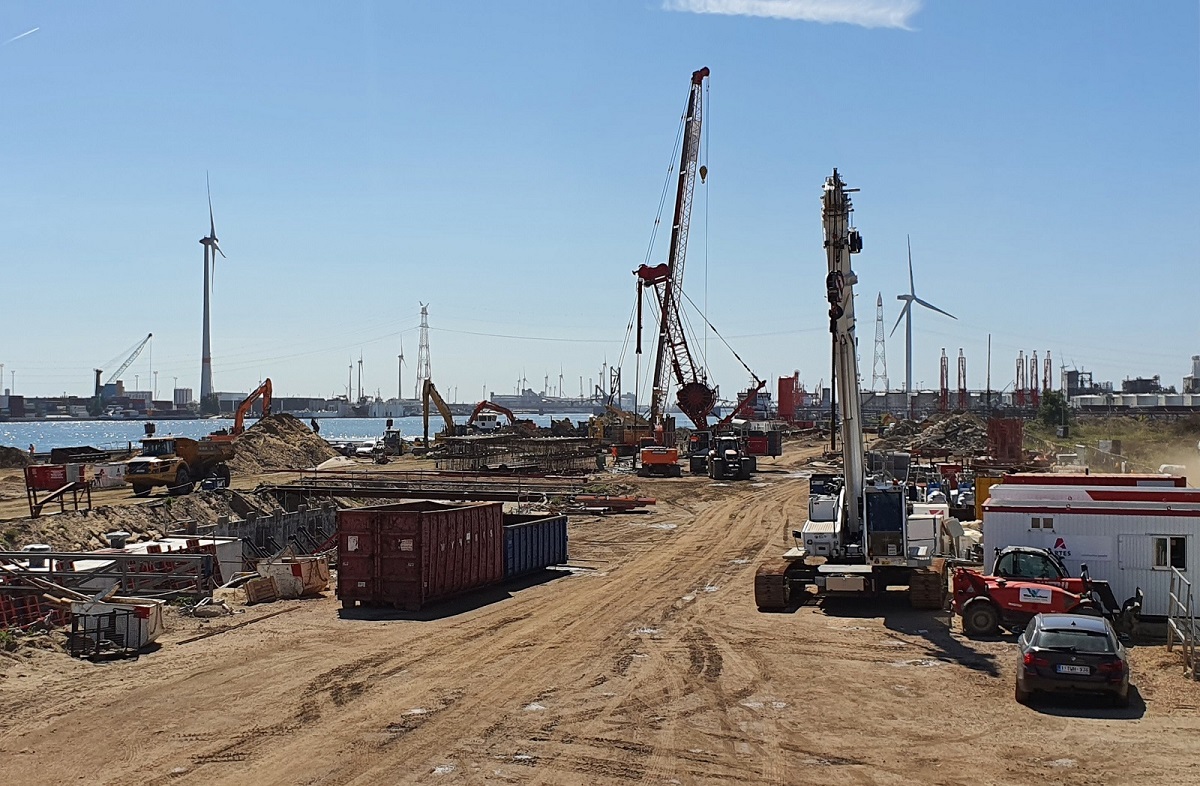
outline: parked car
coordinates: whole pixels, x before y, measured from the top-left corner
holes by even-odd
[[[359,458],[373,459],[377,450],[382,450],[382,443],[377,444],[376,440],[365,440],[356,444],[354,455]]]
[[[1130,694],[1129,669],[1127,653],[1111,623],[1102,617],[1073,614],[1037,614],[1018,639],[1018,658],[1015,694],[1016,702],[1027,704],[1035,693],[1108,694],[1116,706],[1128,707]]]

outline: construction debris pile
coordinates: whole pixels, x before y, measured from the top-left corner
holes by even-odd
[[[17,448],[5,446],[0,446],[0,468],[22,468],[30,464],[31,462],[27,453]]]
[[[287,414],[275,414],[260,420],[237,438],[234,443],[235,457],[227,463],[234,472],[245,474],[254,474],[278,470],[311,468],[338,455],[336,450],[294,416]]]
[[[871,450],[904,450],[917,453],[947,453],[960,455],[975,454],[986,454],[988,450],[987,425],[983,420],[969,413],[959,413],[947,416],[936,416],[920,422],[912,421],[900,421],[890,428],[881,439],[871,445]]]
[[[0,547],[19,548],[31,543],[47,544],[62,550],[85,550],[109,547],[106,532],[119,531],[130,533],[129,543],[153,539],[175,528],[183,521],[194,521],[201,525],[213,524],[221,517],[243,517],[249,512],[265,516],[274,506],[273,501],[260,501],[249,495],[226,491],[219,493],[197,493],[181,497],[170,497],[140,505],[122,505],[104,506],[89,510],[7,521],[0,535]]]

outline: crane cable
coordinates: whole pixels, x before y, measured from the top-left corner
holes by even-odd
[[[712,324],[702,312],[701,317],[713,332],[730,351],[732,355],[736,358],[752,377],[756,383],[762,381],[745,362]],[[692,307],[696,309],[699,314],[700,310],[687,294],[683,292],[684,297]]]

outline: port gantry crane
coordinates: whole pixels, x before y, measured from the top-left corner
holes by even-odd
[[[103,371],[100,369],[94,369],[95,377],[95,384],[94,397],[96,402],[100,402],[102,395],[103,388],[117,381],[120,376],[140,355],[143,350],[151,340],[153,334],[150,333],[136,345],[118,369],[110,375],[106,382],[101,383],[101,378]]]
[[[940,608],[945,594],[944,560],[935,559],[937,536],[920,545],[911,535],[905,489],[886,477],[868,478],[868,463],[863,441],[853,290],[858,279],[851,267],[851,256],[862,250],[862,237],[852,225],[851,192],[835,169],[823,186],[822,217],[827,264],[826,288],[835,390],[841,404],[840,432],[843,466],[841,475],[814,475],[810,480],[808,519],[801,530],[792,533],[798,543],[779,560],[760,566],[755,581],[756,604],[762,610],[780,610],[801,599],[814,584],[820,594],[875,595],[890,586],[908,586],[913,606]]]
[[[716,403],[718,393],[708,385],[704,369],[696,362],[687,343],[680,314],[680,300],[695,182],[699,167],[699,155],[703,108],[703,84],[710,72],[707,67],[693,72],[685,117],[668,262],[653,266],[642,264],[636,272],[638,283],[638,332],[636,354],[641,355],[641,307],[643,290],[653,288],[659,308],[659,326],[649,418],[651,429],[665,431],[666,396],[672,373],[678,386],[677,399],[679,407],[700,430],[708,430],[708,417]],[[700,171],[702,180],[706,172]]]

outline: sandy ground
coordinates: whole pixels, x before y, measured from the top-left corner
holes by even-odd
[[[177,616],[160,649],[133,662],[94,665],[44,651],[0,668],[0,782],[18,783],[186,784],[597,783],[1047,784],[1195,783],[1200,744],[1200,688],[1184,680],[1179,662],[1156,647],[1134,648],[1135,701],[1126,711],[1083,700],[1023,707],[1011,699],[1015,648],[1009,639],[975,643],[950,630],[945,613],[913,612],[903,601],[803,607],[791,614],[759,614],[752,603],[755,565],[782,550],[786,533],[804,517],[806,486],[794,455],[749,483],[720,485],[701,478],[643,482],[641,489],[663,500],[653,514],[571,519],[571,562],[580,569],[551,580],[486,592],[413,619],[390,614],[343,617],[334,598],[250,608],[234,622],[288,608],[288,612],[187,645],[179,642],[211,624]]]

